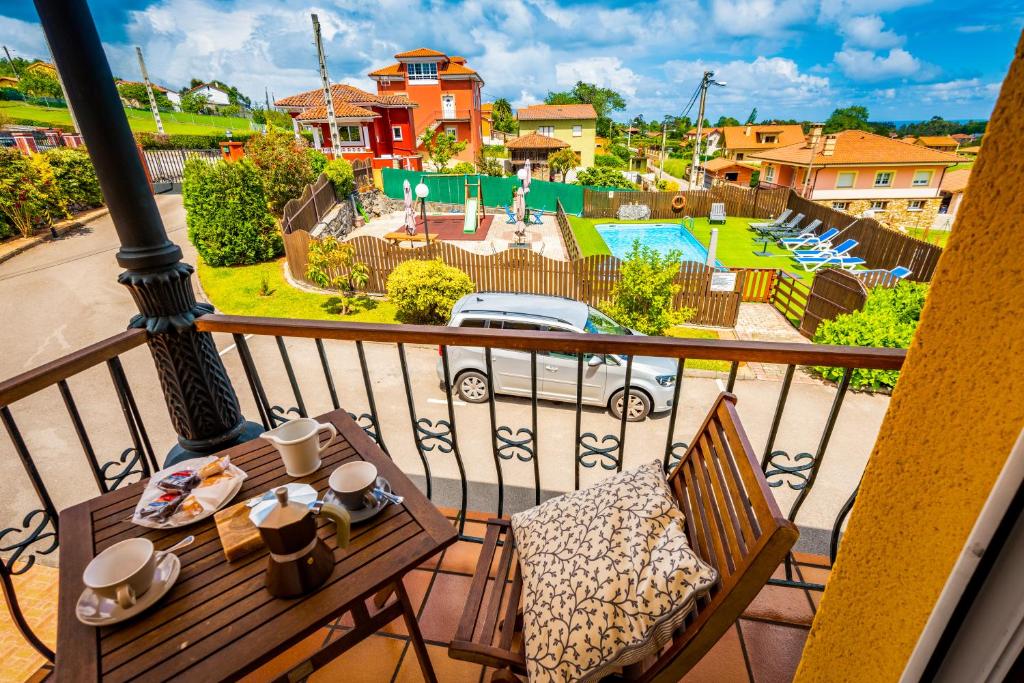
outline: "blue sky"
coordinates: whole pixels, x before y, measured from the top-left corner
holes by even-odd
[[[761,117],[821,119],[837,106],[864,104],[876,120],[906,120],[940,115],[950,118],[988,118],[1024,23],[1024,0],[967,1],[887,0],[666,0],[654,2],[579,0],[324,0],[314,3],[292,0],[96,0],[90,1],[115,74],[134,79],[139,77],[133,46],[142,45],[153,79],[176,89],[193,77],[224,80],[260,100],[265,87],[279,97],[318,86],[309,14],[317,11],[323,28],[331,78],[372,90],[367,71],[391,63],[394,52],[425,46],[464,56],[485,80],[485,99],[505,96],[516,106],[539,102],[549,90],[567,89],[579,79],[615,88],[626,97],[629,115],[644,114],[647,119],[681,113],[705,67],[715,71],[728,87],[711,91],[708,118],[729,115],[744,119],[755,105]],[[45,57],[45,45],[32,4],[22,0],[0,0],[0,40],[22,57]]]

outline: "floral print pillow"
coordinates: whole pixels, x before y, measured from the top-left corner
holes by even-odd
[[[700,559],[690,548],[685,532],[685,519],[666,483],[660,462],[656,461],[611,477],[592,487],[564,495],[512,516],[512,526],[523,577],[523,623],[527,670],[531,682],[593,681],[662,649],[698,599],[718,581],[718,572]]]

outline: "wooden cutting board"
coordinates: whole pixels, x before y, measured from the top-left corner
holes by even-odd
[[[242,502],[216,512],[214,516],[215,523],[227,561],[231,562],[264,546],[258,530],[249,518],[250,509]]]

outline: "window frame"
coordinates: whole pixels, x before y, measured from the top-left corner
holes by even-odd
[[[896,176],[896,170],[883,169],[875,171],[873,187],[878,188],[893,188]],[[889,178],[889,182],[884,184],[879,184],[879,176],[883,174],[888,174]]]
[[[362,126],[358,124],[354,125],[344,124],[338,124],[338,130],[339,140],[342,146],[365,146],[365,142],[363,138],[362,130]],[[351,132],[354,128],[357,133],[357,139],[351,139]],[[349,136],[348,138],[344,137],[342,133],[343,130],[347,132],[344,134]]]
[[[403,137],[402,126],[392,125],[392,141],[402,141]]]
[[[457,142],[458,140],[458,126],[445,126],[444,132],[454,137]]]
[[[888,211],[889,200],[872,200],[869,210],[885,212]],[[881,205],[880,207],[875,205]]]
[[[844,211],[848,210],[850,202],[847,200],[838,200],[831,203],[831,207],[833,210]]]
[[[406,77],[409,82],[422,82],[427,81],[436,82],[438,79],[438,66],[437,62],[411,62],[406,64]]]
[[[775,173],[776,167],[772,164],[766,164],[764,171],[764,181],[770,183],[774,183],[775,177]]]
[[[853,170],[855,171],[837,171],[835,185],[835,189],[852,189],[856,187],[857,180],[859,179],[859,171]],[[840,185],[840,177],[845,175],[852,175],[852,179],[849,185]]]
[[[583,125],[572,125],[572,137],[582,137],[583,133]]]
[[[934,169],[915,169],[912,176],[911,185],[913,187],[926,187],[931,186],[935,173]],[[923,173],[927,173],[927,180],[922,183],[917,182],[917,175]]]
[[[549,137],[554,137],[554,133],[555,127],[552,125],[546,125],[544,126],[538,126],[536,129],[536,133],[539,135],[543,135]]]
[[[922,212],[925,207],[925,200],[921,199],[913,199],[907,201],[907,212]],[[914,205],[918,205],[915,207]]]

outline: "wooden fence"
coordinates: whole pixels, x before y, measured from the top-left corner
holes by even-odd
[[[556,223],[559,229],[567,256],[569,261],[574,261],[581,258],[581,250],[577,241],[573,230],[566,214],[560,200],[556,200]]]
[[[306,232],[314,228],[322,218],[337,202],[333,185],[324,173],[312,184],[305,187],[302,194],[299,198],[289,200],[284,206],[282,218],[282,229],[285,235],[298,231]]]
[[[219,150],[203,150],[167,149],[165,150],[143,150],[142,154],[152,182],[164,182],[179,183],[183,181],[184,166],[187,158],[195,156],[211,164],[222,158]]]
[[[356,159],[351,162],[354,179],[354,186],[356,190],[361,192],[371,190],[374,186],[374,180],[372,162],[369,158],[364,160]]]
[[[369,267],[370,275],[366,290],[373,293],[384,293],[387,279],[394,268],[404,261],[438,259],[467,273],[480,291],[517,292],[569,297],[594,305],[610,297],[613,286],[619,281],[621,262],[611,255],[592,256],[571,261],[553,260],[528,250],[512,249],[486,255],[469,252],[445,241],[413,249],[397,247],[375,237],[361,236],[347,241],[356,248],[356,259]],[[720,292],[709,291],[713,269],[695,262],[685,262],[675,281],[681,287],[674,303],[696,310],[693,324],[726,327],[735,326],[745,280],[743,276],[738,277],[734,291]],[[293,277],[308,282],[305,277],[310,236],[304,231],[295,231],[284,235],[287,262]]]
[[[900,281],[886,273],[876,273],[860,276],[838,269],[829,269],[820,273],[815,277],[808,296],[806,306],[798,329],[805,337],[812,338],[822,322],[834,319],[839,315],[861,310],[864,306],[871,289],[876,286],[891,287]]]
[[[763,189],[759,187],[748,188],[732,185],[723,185],[704,190],[673,192],[597,191],[588,189],[584,192],[583,217],[615,218],[622,204],[645,204],[651,208],[651,219],[672,219],[687,216],[709,216],[711,203],[725,203],[727,215],[760,218],[768,218],[776,216],[785,208],[790,197],[790,190],[783,188]],[[681,194],[687,199],[684,208],[677,210],[672,207],[672,200]]]
[[[783,271],[779,271],[771,297],[771,302],[795,327],[799,327],[805,310],[810,292],[810,288],[797,278]]]
[[[742,302],[748,302],[765,303],[770,302],[776,279],[780,270],[763,268],[761,269],[734,269],[741,273],[742,285],[739,289],[742,293]]]
[[[797,213],[803,213],[807,218],[804,224],[814,219],[819,219],[823,222],[818,230],[819,234],[832,227],[842,230],[839,240],[854,239],[859,243],[850,253],[865,260],[867,267],[871,269],[891,269],[897,266],[905,266],[913,272],[909,279],[925,282],[930,281],[942,252],[941,248],[884,226],[872,218],[857,218],[848,214],[800,197],[796,192],[791,190],[787,206]]]

